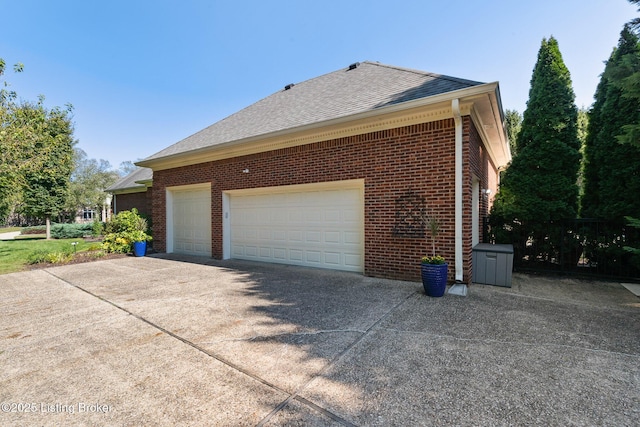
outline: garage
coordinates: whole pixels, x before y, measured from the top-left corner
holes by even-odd
[[[167,252],[201,256],[211,256],[211,189],[210,184],[167,188]]]
[[[224,196],[225,214],[224,232],[225,236],[225,258],[229,258],[288,264],[357,272],[364,272],[363,250],[364,246],[364,183],[360,180],[329,183],[244,190],[226,192]]]

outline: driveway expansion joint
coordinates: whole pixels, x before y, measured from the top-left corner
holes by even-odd
[[[154,328],[210,357],[266,386],[286,395],[290,396],[282,402],[256,426],[262,426],[291,401],[295,400],[347,427],[355,427],[357,426],[339,416],[324,408],[297,395],[310,384],[319,374],[314,377],[295,392],[292,394],[269,381],[208,350],[189,340],[174,333],[151,321],[103,297],[65,279],[58,276],[45,268],[45,272],[64,283],[65,283],[126,313]],[[362,335],[349,346],[336,358],[327,365],[320,373],[324,372],[337,360],[366,335]],[[382,318],[376,324],[380,322]]]

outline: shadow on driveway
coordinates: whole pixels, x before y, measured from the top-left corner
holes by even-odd
[[[82,424],[353,425],[565,425],[570,424],[633,425],[640,415],[640,300],[618,284],[514,276],[514,287],[510,289],[473,285],[468,297],[429,298],[423,294],[421,284],[363,277],[356,274],[277,265],[156,255],[152,257],[113,260],[0,276],[0,295],[3,314],[0,324],[0,365],[7,368],[0,382],[0,402],[32,401],[46,406],[60,401],[75,411],[0,412],[2,424]],[[110,406],[107,412],[79,412],[80,403],[88,401]]]

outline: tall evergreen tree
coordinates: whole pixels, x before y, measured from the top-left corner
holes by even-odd
[[[552,37],[543,39],[532,77],[527,108],[524,112],[522,126],[517,139],[517,154],[505,173],[492,210],[492,218],[501,218],[502,222],[575,218],[577,214],[578,190],[577,179],[580,162],[580,143],[578,137],[578,115],[569,72],[562,59],[557,40]]]
[[[590,112],[589,130],[585,148],[585,166],[584,170],[585,190],[581,203],[581,216],[586,217],[602,217],[622,221],[624,216],[640,216],[640,146],[623,142],[619,138],[629,126],[640,123],[640,97],[628,96],[625,88],[616,81],[617,71],[633,58],[640,57],[640,46],[638,38],[627,24],[622,30],[618,45],[614,50],[606,64],[605,70],[596,91],[594,104]]]

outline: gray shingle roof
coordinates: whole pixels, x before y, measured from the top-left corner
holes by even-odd
[[[484,83],[442,75],[385,65],[372,62],[363,62],[353,69],[346,68],[333,72],[293,85],[290,89],[277,92],[151,156],[145,160],[157,159],[211,146],[342,117],[371,110],[382,107],[479,85]]]
[[[144,188],[146,186],[143,184],[139,184],[138,181],[148,181],[152,180],[153,172],[150,168],[139,167],[106,189],[105,191],[109,192],[113,192],[121,190]]]

